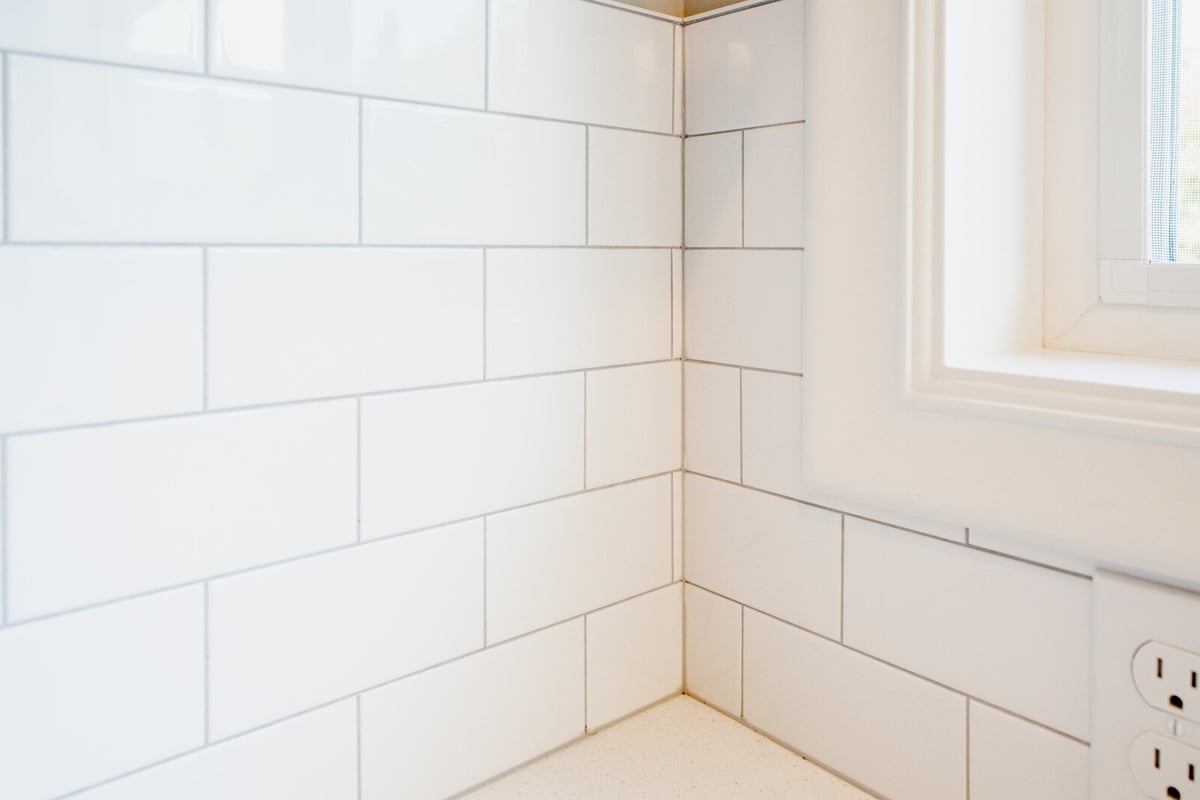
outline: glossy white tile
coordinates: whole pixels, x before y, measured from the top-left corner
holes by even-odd
[[[582,249],[560,250],[489,249],[486,268],[487,314],[487,376],[500,377],[669,359],[671,346],[671,267],[669,250]]]
[[[355,541],[355,404],[350,400],[14,437],[7,442],[7,518],[9,618],[22,619],[190,581]]]
[[[746,128],[776,123],[802,121],[804,117],[804,51],[805,0],[781,0],[685,26],[684,30],[686,54],[686,125],[689,134]]]
[[[1079,738],[1087,738],[1089,725],[1088,684],[1090,641],[1090,582],[1085,579],[848,517],[846,523],[844,611],[846,644]]]
[[[687,361],[684,365],[684,395],[685,447],[684,462],[687,469],[708,475],[740,482],[741,471],[740,392],[740,371],[736,368],[712,365]]]
[[[353,98],[177,75],[38,58],[9,57],[9,71],[9,238],[16,241],[292,243],[351,242],[357,238],[357,103]]]
[[[801,377],[749,370],[742,370],[742,429],[743,483],[792,497],[800,497],[803,493],[800,467]]]
[[[415,530],[583,490],[584,391],[582,374],[574,374],[363,398],[362,403],[362,535],[368,538]]]
[[[673,24],[579,0],[491,0],[489,28],[489,109],[667,133],[671,133],[673,120],[672,97],[674,77]]]
[[[201,251],[187,248],[69,248],[8,246],[0,249],[0,372],[7,387],[0,394],[0,431],[42,428],[201,410],[203,403],[203,335]]]
[[[671,487],[669,475],[591,492],[491,516],[487,520],[487,638],[489,643],[502,641],[667,584],[671,578]]]
[[[745,245],[749,247],[800,247],[804,245],[803,226],[803,181],[804,125],[797,124],[746,131],[744,160],[745,178],[744,225]]]
[[[0,6],[0,49],[139,65],[196,72],[203,71],[204,0],[123,0],[101,3],[90,0],[5,0]]]
[[[686,557],[685,578],[691,582],[835,640],[840,636],[842,518],[837,513],[691,474],[685,480]]]
[[[592,127],[589,131],[589,221],[588,242],[593,245],[630,246],[680,246],[682,199],[680,189],[682,178],[681,142],[678,137]]]
[[[966,699],[962,696],[748,609],[745,618],[745,717],[748,722],[822,764],[853,779],[878,795],[896,800],[964,800],[966,796]]]
[[[484,100],[484,54],[485,0],[344,0],[332,3],[316,3],[305,0],[211,0],[209,9],[211,44],[210,71],[215,74],[456,106],[482,108]]]
[[[462,382],[482,379],[482,254],[479,250],[347,248],[217,249],[208,252],[208,397],[213,408]]]
[[[58,796],[200,745],[204,742],[204,660],[203,589],[194,586],[0,631],[0,750],[5,754],[0,774],[0,796],[20,800]]]
[[[589,615],[587,619],[587,724],[590,731],[682,690],[682,583],[673,585]]]
[[[742,175],[742,133],[733,133],[685,138],[685,242],[687,247],[739,247],[742,243],[743,184]]]
[[[587,486],[594,487],[679,469],[681,428],[680,417],[681,368],[677,361],[590,372],[587,376],[587,441],[586,446]]]
[[[369,243],[515,245],[582,245],[585,238],[585,129],[581,126],[379,101],[363,101],[363,240]]]
[[[742,606],[687,583],[684,598],[685,607],[686,649],[685,659],[687,692],[734,716],[740,716],[742,712],[742,673],[741,669],[742,649]]]
[[[354,797],[357,789],[357,736],[355,700],[351,699],[322,708],[131,775],[77,796],[78,800],[208,800],[260,800],[267,797],[294,800],[325,800]]]
[[[580,618],[363,694],[362,703],[362,800],[389,800],[400,797],[416,800],[438,800],[462,791],[584,734],[584,624]],[[462,724],[467,719],[486,720],[488,724]]]
[[[685,347],[689,358],[797,373],[801,371],[801,319],[802,253],[787,251],[688,251],[685,263]]]
[[[975,800],[1009,800],[1016,797],[1025,800],[1087,800],[1089,783],[1088,746],[975,701],[970,701],[970,799]]]
[[[209,585],[208,618],[210,733],[220,738],[270,722],[464,654],[483,647],[483,522],[474,521],[357,547],[215,581]]]

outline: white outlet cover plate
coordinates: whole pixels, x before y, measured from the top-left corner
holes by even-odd
[[[1093,585],[1091,739],[1091,800],[1127,800],[1146,797],[1133,778],[1130,757],[1133,742],[1146,731],[1158,733],[1200,749],[1200,724],[1150,707],[1137,691],[1133,678],[1133,656],[1146,641],[1159,641],[1184,650],[1200,653],[1200,594],[1137,579],[1104,570],[1097,570]]]

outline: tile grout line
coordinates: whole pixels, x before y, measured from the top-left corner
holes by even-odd
[[[481,268],[481,367],[481,378],[486,382],[488,373],[487,368],[487,285],[488,248],[483,248],[481,252],[482,257]]]
[[[483,646],[487,648],[488,638],[488,612],[488,514],[482,517],[482,594],[483,598],[482,609],[482,620]]]
[[[265,250],[373,250],[417,251],[440,250],[473,251],[478,249],[550,251],[557,250],[616,251],[663,251],[678,249],[678,245],[663,245],[539,244],[506,244],[471,242],[460,243],[440,242],[414,244],[402,242],[357,242],[348,240],[304,242],[261,241],[200,241],[110,240],[22,240],[5,241],[0,247],[48,247],[63,248],[177,250],[206,248],[214,249]],[[743,248],[748,250],[804,251],[800,248]],[[736,250],[741,248],[689,248],[700,250]]]
[[[583,435],[582,443],[583,467],[583,486],[586,491],[588,485],[587,478],[587,455],[588,433],[588,404],[587,400],[588,396],[587,387],[588,375],[588,371],[583,371]]]
[[[363,543],[362,526],[362,498],[363,494],[362,479],[362,450],[363,436],[362,413],[362,397],[355,398],[355,416],[356,420],[355,455],[356,511],[356,542]]]
[[[840,517],[841,525],[840,546],[841,544],[840,569],[839,600],[839,641],[844,643],[845,602],[845,523],[846,517],[844,513]]]
[[[364,173],[363,167],[364,155],[364,100],[360,96],[357,101],[357,191],[357,242],[360,246],[363,242],[364,216],[364,181],[363,177]]]
[[[210,403],[209,398],[209,287],[208,248],[201,248],[201,367],[202,371],[201,382],[201,412],[208,411]]]
[[[483,110],[490,113],[490,81],[491,77],[490,52],[490,31],[491,9],[491,0],[484,0],[484,35],[483,50],[484,84]]]
[[[744,484],[744,414],[743,369],[738,368],[739,388],[739,484]]]
[[[585,246],[590,245],[590,170],[591,165],[590,152],[590,127],[585,127],[584,191],[584,198]]]
[[[744,128],[734,128],[700,132],[691,134],[685,134],[684,138],[689,139],[725,135],[736,133],[741,133],[766,129],[802,125],[807,124],[805,119],[794,120],[747,126]]]
[[[587,627],[588,615],[584,613],[583,618],[583,714],[584,724],[583,728],[585,735],[589,730],[588,707],[588,644]]]
[[[203,724],[203,740],[206,746],[211,743],[211,730],[210,719],[211,697],[210,634],[210,583],[206,580],[203,585],[203,646],[204,660],[203,677],[204,681],[203,692],[204,711]]]
[[[746,606],[743,604],[739,604],[741,616],[740,625],[740,661],[739,668],[740,674],[739,697],[739,717],[745,719],[744,699],[745,679],[745,616]]]
[[[746,219],[745,210],[745,153],[746,147],[745,142],[746,130],[741,130],[740,179],[741,184],[740,191],[740,222],[741,248],[744,249],[746,244],[745,237],[745,223]]]

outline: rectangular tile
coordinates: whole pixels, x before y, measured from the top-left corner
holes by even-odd
[[[964,800],[966,796],[966,698],[748,609],[745,618],[745,717],[748,722],[874,792],[894,800]]]
[[[294,243],[351,242],[357,238],[358,113],[354,98],[177,75],[38,58],[9,57],[9,145],[9,239],[16,241]]]
[[[845,573],[845,643],[1079,738],[1087,738],[1089,722],[1088,688],[1090,633],[1090,582],[1081,578],[850,518],[846,522]]]
[[[586,2],[555,0],[494,0],[490,3],[489,78],[489,109],[668,133],[672,130],[673,46],[674,27],[671,23]]]
[[[734,481],[741,481],[741,422],[740,369],[692,362],[684,362],[684,377],[685,465],[687,469],[708,475]]]
[[[487,255],[487,376],[498,377],[669,359],[671,330],[670,255],[667,250],[507,250],[490,250]]]
[[[366,693],[362,699],[362,800],[389,800],[400,797],[416,800],[435,800],[456,794],[584,734],[584,645],[583,620],[575,620]],[[488,720],[488,724],[463,725],[465,719]]]
[[[377,537],[446,523],[582,490],[584,462],[583,375],[564,375],[364,398],[362,402],[362,536]]]
[[[371,100],[363,102],[363,151],[362,224],[363,240],[369,243],[513,245],[584,245],[586,189],[585,129],[581,126]]]
[[[119,3],[97,3],[92,0],[5,0],[0,6],[0,49],[22,51],[196,72],[203,70],[204,0],[125,0]]]
[[[1089,796],[1089,748],[1085,745],[972,700],[969,707],[970,740],[970,797],[974,800],[1009,800],[1016,797],[1025,800],[1086,800]]]
[[[724,134],[685,138],[685,243],[687,247],[740,247],[742,243],[743,201],[742,157],[742,133],[735,132]]]
[[[800,497],[802,493],[800,465],[801,393],[801,377],[748,370],[742,370],[742,426],[743,480],[747,484],[792,497]]]
[[[683,262],[684,256],[682,250],[671,250],[672,276],[672,341],[671,358],[678,359],[683,357]]]
[[[15,437],[7,442],[7,521],[10,619],[21,619],[177,584],[348,543],[355,540],[355,402],[335,402]]]
[[[589,615],[587,619],[587,726],[592,730],[623,717],[682,689],[682,583],[673,585]]]
[[[209,587],[209,666],[210,730],[216,739],[261,725],[483,647],[483,522],[474,521],[321,555],[212,582]]]
[[[628,246],[680,246],[682,225],[682,170],[681,141],[678,137],[592,127],[589,131],[589,221],[588,242],[593,245]]]
[[[801,372],[802,294],[802,254],[797,251],[688,251],[685,263],[685,333],[686,351],[689,358],[790,372]]]
[[[5,680],[0,681],[0,752],[4,752],[4,769],[0,769],[0,796],[13,799],[55,797],[203,744],[204,736],[204,651],[203,590],[198,586],[0,630],[0,659]]]
[[[578,495],[488,517],[487,524],[487,642],[499,642],[669,583],[671,576],[671,504],[669,475]]]
[[[67,248],[6,246],[0,250],[0,372],[7,386],[0,394],[0,431],[42,428],[201,410],[203,403],[203,333],[201,253],[197,248]]]
[[[687,475],[685,484],[686,554],[686,580],[833,639],[840,637],[841,548],[841,519],[840,514],[694,475]]]
[[[660,363],[590,372],[587,376],[587,443],[586,450],[588,487],[600,486],[680,468],[681,408],[681,369],[678,361]]]
[[[482,254],[479,250],[344,248],[219,249],[208,252],[208,365],[210,405],[220,407],[377,391],[482,379]]]
[[[684,594],[686,641],[685,659],[687,692],[734,716],[742,716],[742,606],[687,583]]]
[[[484,107],[485,0],[476,0],[345,0],[335,3],[314,3],[301,0],[213,0],[209,9],[211,50],[210,69],[214,74],[456,106]]]
[[[686,53],[686,123],[689,134],[736,129],[804,119],[805,0],[781,0],[689,25],[684,29]]]
[[[159,765],[76,796],[80,800],[202,800],[260,800],[264,798],[287,798],[291,800],[325,800],[354,797],[357,790],[357,704],[352,698]]]
[[[749,247],[800,247],[804,245],[803,226],[803,188],[804,126],[800,124],[745,131],[745,245]]]

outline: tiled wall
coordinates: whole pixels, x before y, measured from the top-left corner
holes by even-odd
[[[804,0],[781,0],[686,26],[685,255],[685,608],[686,690],[890,800],[1085,800],[1087,793],[1090,584],[1071,562],[1036,563],[1026,551],[999,552],[1004,539],[958,525],[918,520],[803,494],[799,475],[801,383],[821,376],[805,374],[801,336],[804,269],[854,268],[852,263],[807,265],[801,225],[804,133],[803,72]]]
[[[4,174],[0,309],[0,798],[419,798],[451,795],[681,688],[681,181],[682,31],[670,21],[581,0],[361,0],[330,2],[222,0],[8,0],[0,5]]]

